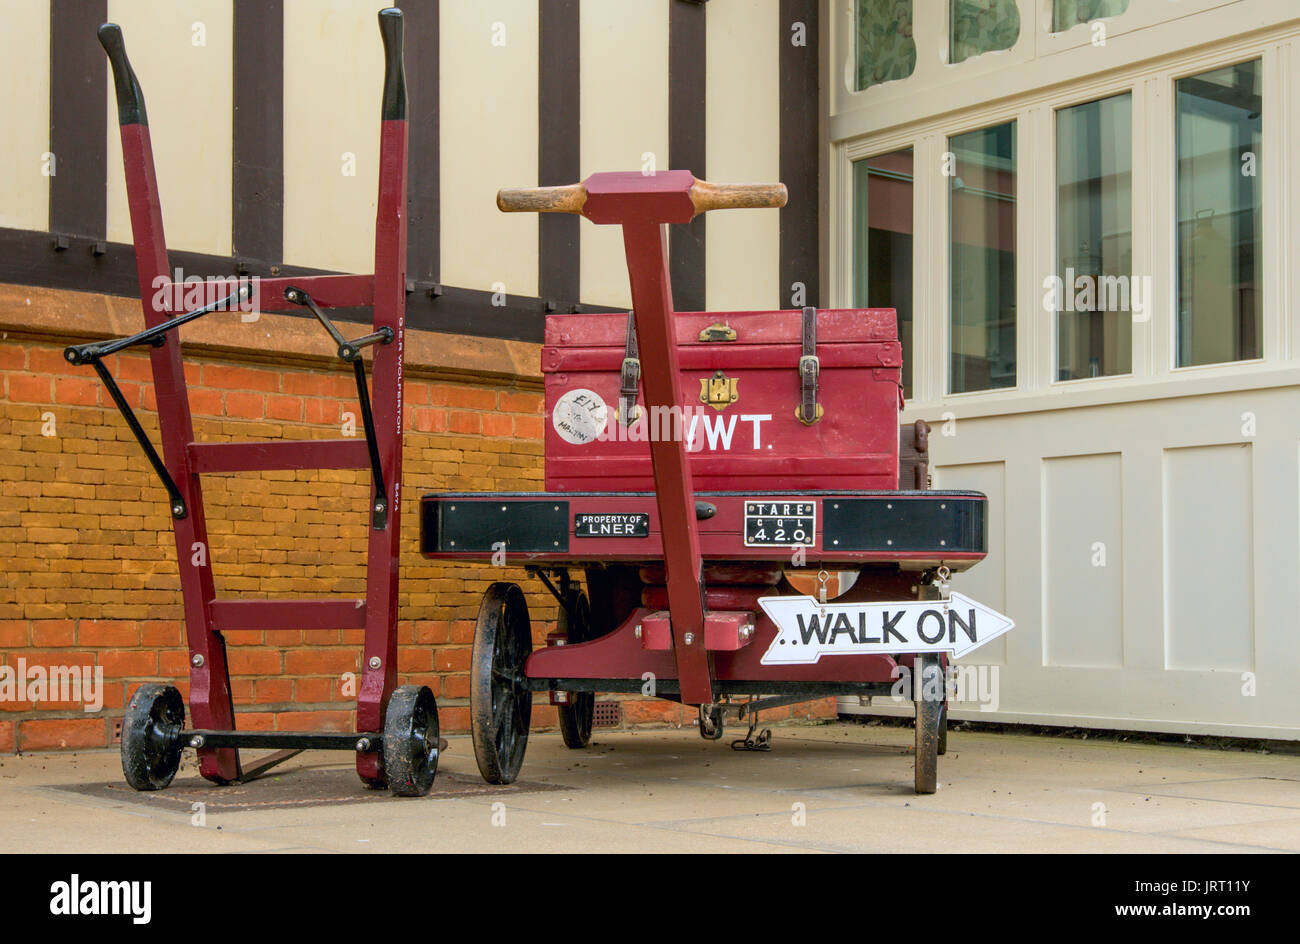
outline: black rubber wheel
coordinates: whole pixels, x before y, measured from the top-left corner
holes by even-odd
[[[426,686],[407,685],[395,689],[389,698],[384,725],[383,748],[385,771],[392,795],[402,797],[418,797],[428,794],[435,777],[439,756],[439,726],[436,701],[431,689]]]
[[[524,664],[532,649],[531,630],[527,606],[522,590],[515,584],[496,582],[485,593],[478,616],[472,654],[470,688],[471,727],[476,758],[482,777],[491,784],[509,784],[515,780],[522,765],[527,743],[532,705],[532,691],[525,685]]]
[[[915,794],[934,794],[937,788],[937,764],[940,722],[943,704],[942,697],[942,671],[937,660],[925,660],[920,676],[915,683],[920,685],[920,700],[915,700],[915,754],[914,758]]]
[[[122,725],[121,742],[121,756],[124,775],[128,784],[138,791],[160,790],[168,786],[179,768],[183,747],[180,736],[186,722],[183,698],[175,687],[152,683],[143,685],[133,695],[127,707]]]
[[[948,704],[945,699],[941,707],[937,746],[937,755],[942,756],[946,754],[947,750],[948,720]]]
[[[595,692],[569,692],[569,702],[558,706],[559,723],[564,745],[571,749],[581,749],[589,745],[593,726]],[[571,588],[567,595],[566,606],[561,608],[558,628],[567,634],[567,644],[586,642],[591,638],[591,614],[587,596],[576,588]]]

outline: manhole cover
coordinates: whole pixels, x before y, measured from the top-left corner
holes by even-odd
[[[54,786],[59,790],[99,798],[133,803],[162,810],[191,812],[195,803],[203,803],[207,813],[284,809],[362,803],[413,802],[394,798],[388,792],[368,789],[360,781],[353,769],[303,767],[287,769],[247,783],[217,787],[194,774],[179,777],[164,791],[137,792],[122,781]],[[556,791],[571,788],[536,782],[521,781],[505,786],[490,785],[478,777],[440,771],[426,800],[432,800]]]

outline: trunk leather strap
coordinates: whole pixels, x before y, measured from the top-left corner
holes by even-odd
[[[627,318],[625,348],[625,356],[622,362],[620,374],[620,397],[618,413],[618,421],[625,426],[631,425],[639,416],[639,409],[636,405],[637,393],[640,376],[640,363],[635,329],[634,312],[629,312]]]
[[[795,410],[796,418],[805,425],[811,425],[822,419],[823,409],[817,402],[817,394],[820,365],[816,352],[816,324],[817,310],[812,307],[804,307],[802,311],[802,355],[799,362],[799,371],[801,387],[801,399]]]

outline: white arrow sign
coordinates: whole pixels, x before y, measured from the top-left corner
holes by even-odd
[[[763,665],[814,664],[824,655],[851,655],[877,653],[951,652],[958,658],[1012,629],[1015,624],[1009,617],[958,593],[952,593],[949,600],[843,603],[820,603],[808,596],[781,596],[760,598],[758,602],[779,631],[761,660]]]

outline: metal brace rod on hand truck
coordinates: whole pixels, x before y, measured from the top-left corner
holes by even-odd
[[[89,365],[93,366],[168,494],[172,514],[176,518],[185,518],[188,512],[185,501],[178,487],[111,374],[102,362],[103,358],[128,348],[146,344],[158,349],[166,343],[166,333],[213,311],[230,310],[230,306],[250,298],[249,286],[241,286],[238,290],[225,298],[125,338],[71,346],[64,350],[65,360],[74,365]]]
[[[387,345],[394,340],[395,334],[391,327],[382,326],[375,332],[352,341],[346,340],[333,323],[307,292],[296,286],[288,286],[284,294],[288,301],[308,308],[335,341],[339,358],[353,366],[371,467],[375,496],[372,505],[372,528],[383,531],[387,522],[388,503],[364,363],[361,354],[364,349],[376,343]]]

